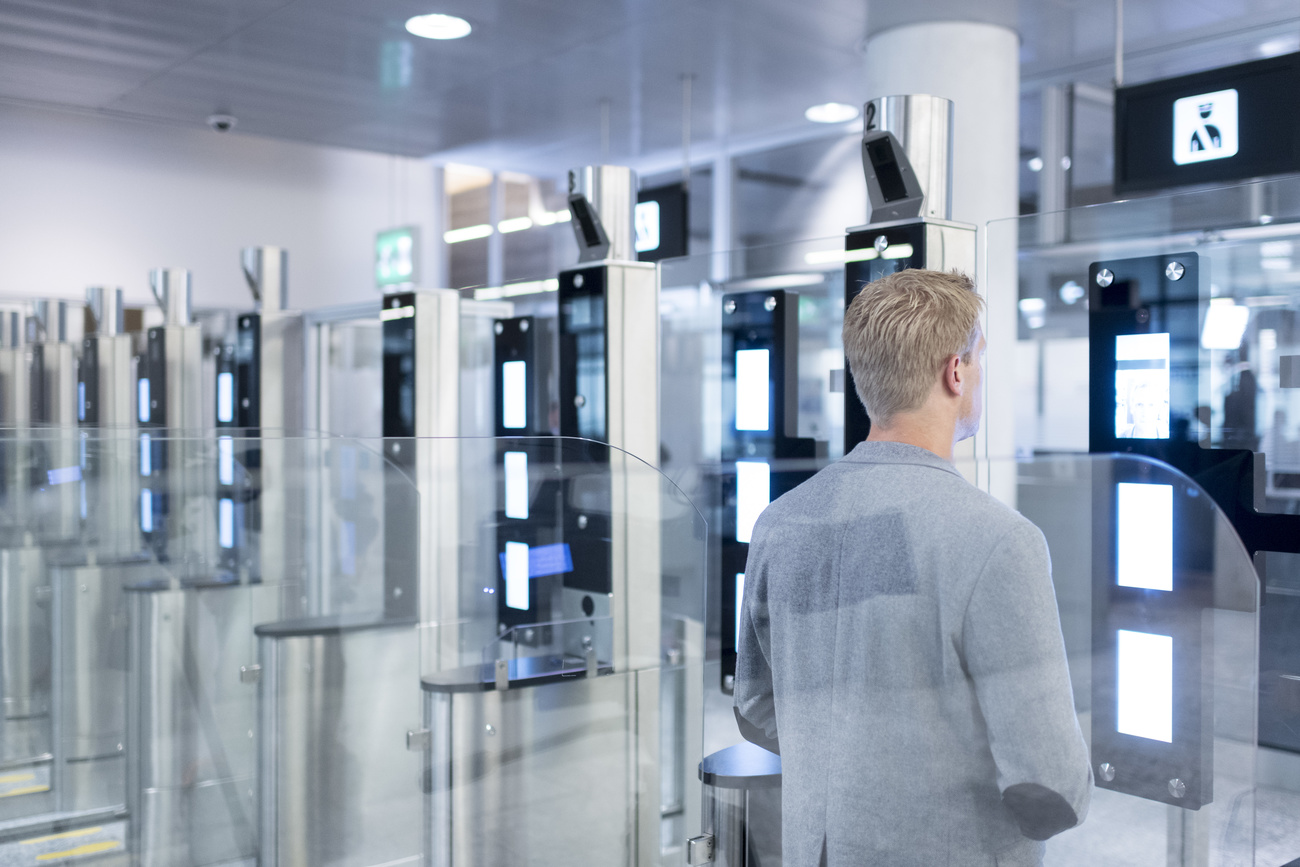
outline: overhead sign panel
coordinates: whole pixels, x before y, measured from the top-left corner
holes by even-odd
[[[1115,188],[1117,193],[1232,181],[1300,171],[1300,113],[1293,110],[1294,94],[1300,91],[1300,54],[1293,54],[1117,89],[1115,106]]]

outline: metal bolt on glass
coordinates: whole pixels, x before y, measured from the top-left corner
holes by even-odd
[[[1101,288],[1105,288],[1111,285],[1114,279],[1114,273],[1109,269],[1103,267],[1098,273],[1095,279],[1096,284]]]
[[[737,306],[734,299],[727,299],[724,303],[724,311],[728,314],[733,314],[735,311]]]
[[[887,237],[882,235],[877,237],[873,245],[877,253],[882,253],[888,248],[889,244]]]
[[[770,312],[774,311],[777,305],[777,299],[773,296],[768,296],[764,302],[764,307],[765,311]]]
[[[1172,281],[1176,281],[1181,280],[1185,273],[1185,267],[1180,263],[1175,261],[1169,263],[1165,270],[1166,277]]]
[[[1099,765],[1098,771],[1099,775],[1103,781],[1110,782],[1114,780],[1116,772],[1115,767],[1111,764],[1107,762]]]
[[[1172,778],[1168,784],[1168,789],[1172,797],[1182,799],[1186,793],[1186,786],[1184,782],[1177,778]]]
[[[504,325],[500,322],[496,322],[494,326],[494,330],[497,335],[503,334],[504,330]]]

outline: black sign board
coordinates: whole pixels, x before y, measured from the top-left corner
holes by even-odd
[[[1300,171],[1300,113],[1294,110],[1295,93],[1300,92],[1300,52],[1116,90],[1115,110],[1115,189],[1117,193],[1232,181]]]
[[[653,261],[686,256],[688,252],[689,224],[689,197],[684,184],[676,183],[664,186],[639,190],[634,222],[638,261]]]

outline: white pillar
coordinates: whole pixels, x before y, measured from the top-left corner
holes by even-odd
[[[988,232],[987,223],[1018,216],[1018,178],[1019,36],[1010,28],[987,23],[940,21],[899,26],[873,35],[867,43],[864,100],[893,95],[926,94],[948,98],[954,103],[953,171],[953,219],[979,227],[980,269],[976,276],[987,303],[984,414],[980,435],[974,440],[974,455],[963,452],[959,457],[977,456],[982,465],[993,469],[992,476],[981,471],[978,482],[1004,501],[1015,504],[1014,470],[1004,462],[1014,456],[1014,362],[1017,328],[1016,231],[1007,224]]]
[[[449,284],[449,249],[442,236],[449,226],[449,205],[445,184],[445,167],[433,166],[430,173],[430,192],[432,200],[426,230],[421,241],[422,252],[420,286],[428,288],[447,288]]]

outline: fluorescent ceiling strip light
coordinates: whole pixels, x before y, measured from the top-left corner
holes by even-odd
[[[526,230],[532,228],[534,224],[530,218],[525,216],[503,220],[497,223],[497,231],[502,234],[507,234]]]
[[[448,231],[444,233],[444,241],[448,244],[452,244],[489,237],[495,231],[490,224],[479,224]]]

